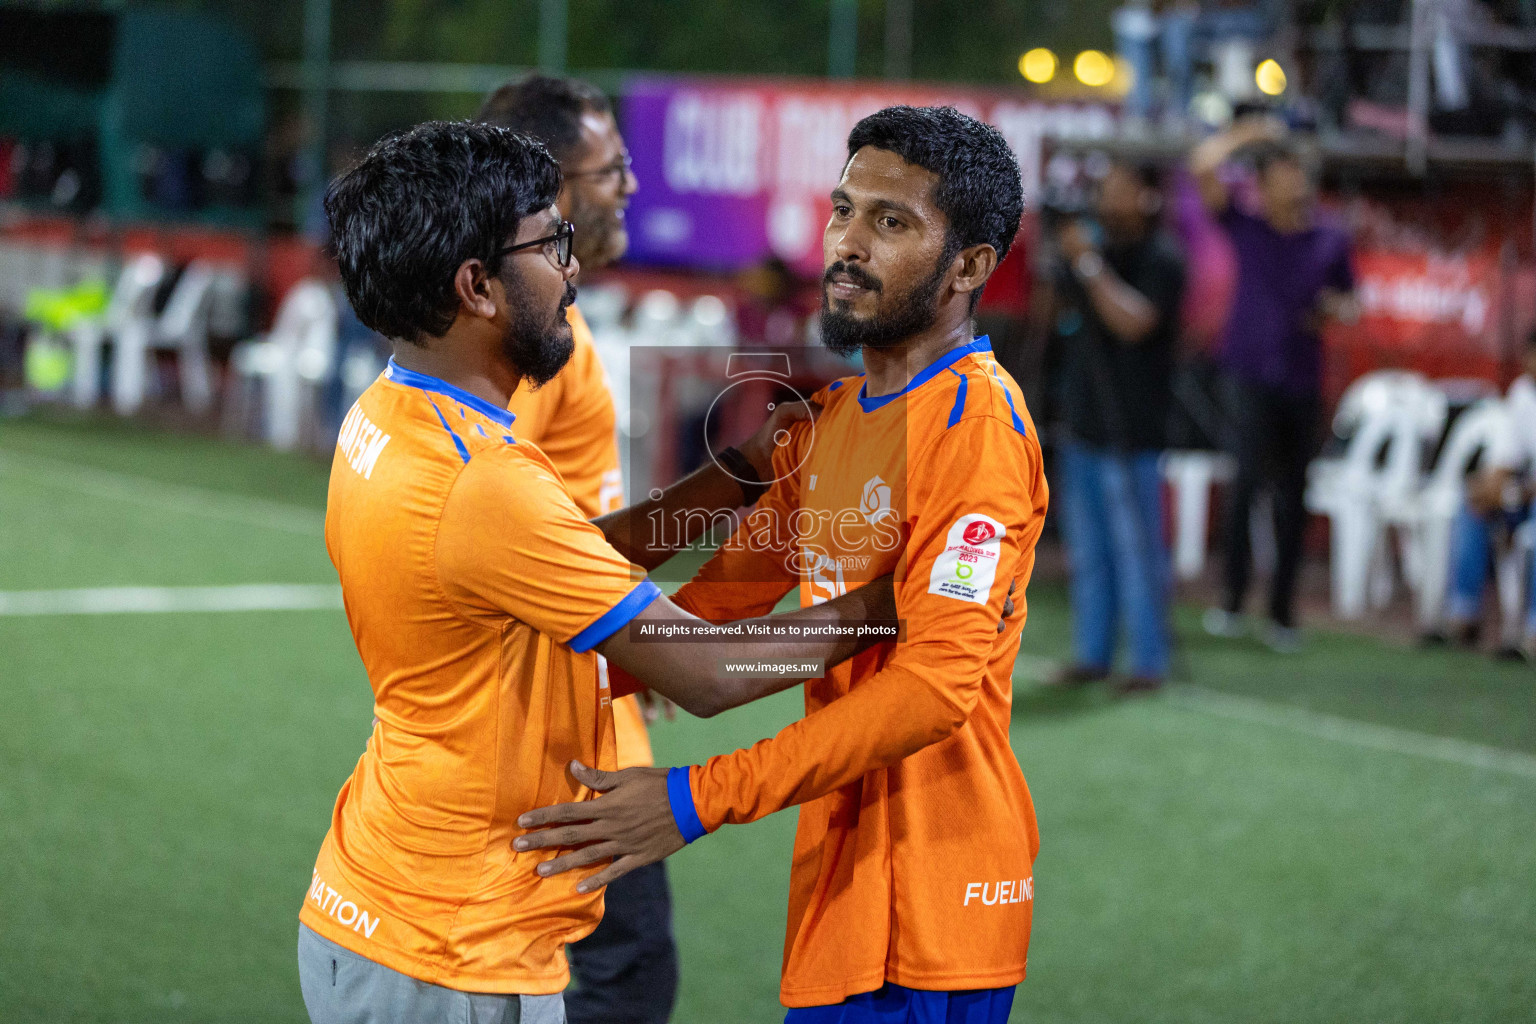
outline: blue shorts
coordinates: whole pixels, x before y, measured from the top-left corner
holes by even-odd
[[[1016,986],[992,989],[957,991],[938,991],[918,990],[888,983],[877,991],[855,995],[835,1005],[789,1009],[784,1024],[1005,1024],[1010,1014]]]

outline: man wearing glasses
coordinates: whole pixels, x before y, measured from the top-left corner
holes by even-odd
[[[536,75],[500,87],[486,99],[476,119],[511,129],[542,141],[560,163],[563,180],[557,203],[562,215],[575,226],[575,254],[583,269],[601,268],[621,258],[628,246],[624,212],[637,186],[625,145],[604,93],[584,82]],[[672,930],[670,894],[664,864],[656,863],[626,876],[608,888],[604,920],[589,937],[572,945],[568,955],[578,986],[566,995],[566,1008],[572,1024],[663,1024],[670,1016],[678,986],[678,959]],[[510,403],[522,436],[538,445],[559,471],[578,506],[589,519],[611,512],[624,504],[614,402],[589,329],[576,305],[567,309],[574,345],[571,360],[559,376],[539,390],[519,389]],[[618,766],[649,766],[654,763],[643,713],[635,695],[613,701]]]
[[[589,933],[603,914],[602,886],[570,876],[545,877],[547,854],[516,851],[517,816],[535,806],[589,796],[565,770],[572,760],[609,767],[615,762],[610,689],[598,672],[598,654],[692,713],[707,717],[799,682],[724,675],[722,659],[841,662],[875,641],[860,625],[895,618],[890,577],[823,605],[743,624],[722,640],[653,644],[645,636],[707,629],[644,576],[671,553],[633,540],[651,512],[734,509],[750,497],[741,481],[711,464],[646,503],[590,521],[579,510],[548,457],[524,439],[507,405],[514,391],[553,380],[572,353],[572,333],[564,312],[574,299],[573,229],[555,206],[561,172],[545,148],[523,135],[486,124],[433,122],[381,140],[325,196],[333,249],[347,297],[363,324],[390,339],[395,356],[348,413],[337,441],[326,512],[325,541],[340,580],[349,624],[374,697],[375,722],[364,752],[339,793],[299,914],[298,965],[304,1001],[313,1024],[436,1024],[443,1021],[556,1024],[565,1020],[566,946]],[[741,454],[761,475],[771,462],[772,434],[759,431]],[[765,629],[828,639],[762,642]]]

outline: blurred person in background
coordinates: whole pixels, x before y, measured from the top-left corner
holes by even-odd
[[[601,268],[621,258],[629,245],[624,213],[637,187],[627,149],[605,95],[593,86],[575,80],[535,75],[500,87],[486,99],[476,119],[511,129],[542,141],[560,164],[563,180],[557,203],[562,215],[575,226],[574,252],[583,269]],[[566,1010],[572,1024],[660,1024],[669,1018],[677,993],[679,970],[671,918],[671,901],[664,863],[654,863],[627,874],[608,887],[604,917],[593,934],[569,947],[569,959],[577,986],[566,994]],[[589,329],[576,304],[567,309],[575,346],[569,363],[561,374],[539,390],[519,389],[510,402],[521,436],[538,445],[556,466],[582,512],[590,519],[613,511],[624,504],[615,405]],[[649,766],[654,763],[642,709],[633,694],[613,701],[618,767]]]
[[[1315,187],[1298,153],[1286,142],[1284,128],[1268,117],[1246,117],[1195,147],[1189,162],[1204,204],[1231,241],[1238,274],[1231,310],[1218,350],[1228,408],[1229,443],[1237,460],[1237,474],[1229,493],[1225,527],[1225,571],[1223,603],[1206,614],[1206,630],[1219,636],[1237,636],[1246,631],[1241,616],[1251,574],[1250,509],[1260,486],[1272,485],[1276,557],[1263,639],[1273,650],[1289,653],[1300,648],[1293,607],[1307,513],[1303,503],[1307,469],[1315,450],[1317,424],[1321,414],[1322,358],[1321,325],[1328,318],[1350,321],[1358,317],[1349,237],[1342,228],[1320,221],[1315,212]],[[1243,152],[1256,170],[1257,212],[1239,209],[1223,171],[1229,159]]]
[[[1124,627],[1130,652],[1129,674],[1119,685],[1125,691],[1157,689],[1169,675],[1170,653],[1168,558],[1164,538],[1159,458],[1170,413],[1178,315],[1185,283],[1184,262],[1175,242],[1158,227],[1163,204],[1162,176],[1154,166],[1115,162],[1104,176],[1096,202],[1097,220],[1070,218],[1059,228],[1052,288],[1057,401],[1062,429],[1060,473],[1064,534],[1070,563],[1075,661],[1058,675],[1056,682],[1073,686],[1106,678],[1112,668],[1119,629]]]
[[[1508,428],[1485,452],[1483,471],[1468,481],[1466,502],[1453,527],[1451,587],[1446,606],[1446,626],[1451,638],[1468,647],[1476,645],[1481,633],[1483,595],[1488,579],[1490,562],[1497,549],[1511,544],[1514,532],[1532,519],[1536,497],[1536,329],[1527,338],[1523,361],[1524,371],[1512,384],[1507,394]],[[1536,662],[1536,550],[1524,578],[1525,612],[1523,641],[1498,651],[1500,658]],[[1445,641],[1444,635],[1433,635],[1430,640]]]

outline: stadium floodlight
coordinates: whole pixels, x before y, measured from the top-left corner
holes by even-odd
[[[1114,75],[1114,65],[1111,59],[1102,51],[1090,49],[1080,52],[1074,60],[1073,69],[1075,77],[1083,84],[1095,88],[1103,87],[1111,81]]]
[[[1266,59],[1257,66],[1255,73],[1255,81],[1259,90],[1267,96],[1277,96],[1284,92],[1287,86],[1287,78],[1284,70],[1275,59]]]
[[[1042,84],[1049,82],[1054,78],[1058,67],[1058,59],[1051,50],[1043,47],[1037,47],[1026,52],[1019,58],[1018,67],[1021,75],[1031,83]]]

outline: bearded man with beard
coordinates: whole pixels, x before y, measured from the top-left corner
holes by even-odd
[[[744,823],[799,804],[781,985],[788,1024],[924,1021],[1005,1022],[1026,966],[1038,835],[1029,791],[1009,742],[1012,672],[1025,616],[1009,616],[1009,594],[1028,585],[1048,500],[1038,438],[1017,385],[993,358],[987,338],[974,336],[972,313],[986,281],[1011,246],[1024,209],[1018,163],[998,131],[950,108],[891,107],[856,124],[824,237],[823,341],[837,352],[861,351],[867,373],[832,383],[813,397],[824,409],[814,424],[798,423],[775,459],[772,487],[738,531],[674,598],[679,606],[714,622],[762,613],[797,586],[802,608],[826,607],[892,573],[903,638],[877,646],[805,683],[805,716],[770,739],[695,766],[604,772],[575,767],[575,777],[604,796],[523,814],[518,850],[577,847],[539,868],[547,876],[612,859],[590,882],[610,881],[632,867],[658,860],[724,824]]]
[[[482,124],[433,122],[381,141],[326,193],[332,243],[346,293],[363,323],[391,339],[395,356],[345,417],[333,462],[324,533],[374,699],[374,726],[354,772],[341,789],[301,910],[298,949],[302,994],[314,1024],[411,1024],[457,1020],[556,1024],[565,1020],[566,946],[592,932],[603,911],[601,887],[586,879],[540,877],[541,855],[514,851],[517,814],[534,806],[584,795],[564,770],[571,759],[615,767],[612,694],[598,670],[599,655],[691,713],[706,716],[785,688],[792,679],[719,678],[722,658],[840,661],[867,647],[856,627],[894,615],[889,579],[827,604],[742,626],[738,636],[783,629],[819,640],[655,644],[629,636],[706,627],[663,596],[644,573],[671,553],[645,544],[647,515],[696,509],[707,519],[744,503],[744,486],[717,466],[705,467],[643,505],[588,522],[545,453],[519,438],[508,402],[518,388],[552,380],[572,352],[573,228],[559,214],[560,169],[543,145],[509,130]],[[778,423],[771,419],[740,455],[766,473]]]

